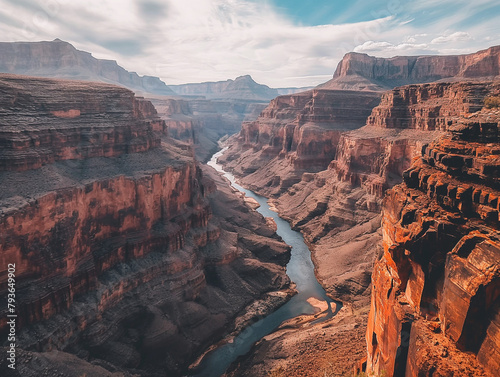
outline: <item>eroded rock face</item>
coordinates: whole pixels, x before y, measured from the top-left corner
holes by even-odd
[[[244,123],[238,138],[234,139],[227,153],[223,156],[222,161],[239,176],[243,176],[242,182],[268,195],[278,195],[301,180],[302,172],[317,172],[326,168],[337,152],[337,145],[342,132],[361,127],[374,106],[378,104],[379,96],[375,93],[369,93],[314,90],[287,96],[280,96],[273,100],[256,121]]]
[[[338,65],[332,80],[319,87],[326,89],[359,90],[383,90],[390,89],[396,86],[430,82],[453,77],[462,80],[469,78],[500,76],[500,45],[478,52],[466,55],[432,56],[399,56],[391,58],[377,58],[364,54],[352,52],[348,53]]]
[[[218,140],[225,136],[234,134],[240,131],[242,121],[256,119],[261,111],[266,107],[267,103],[243,100],[210,100],[202,98],[173,98],[161,96],[147,98],[155,105],[159,115],[165,122],[168,135],[176,139],[192,144],[197,158],[201,161],[207,161],[218,148]]]
[[[448,97],[449,104],[442,102],[441,109],[457,107],[459,114],[447,110],[444,125],[449,132],[440,139],[422,148],[421,156],[404,174],[404,183],[393,188],[385,197],[383,207],[383,256],[375,265],[372,280],[372,298],[367,333],[368,360],[366,371],[378,373],[384,371],[387,376],[453,375],[468,376],[496,375],[500,358],[500,340],[497,335],[500,303],[499,277],[500,243],[499,233],[497,168],[498,130],[500,114],[497,110],[478,110],[474,103],[465,111],[457,106],[458,102],[468,103],[460,96],[469,91],[475,95],[499,94],[500,90],[499,82],[443,85],[444,92],[462,94]],[[413,124],[419,124],[418,115],[414,116]],[[451,90],[459,86],[465,90]],[[415,90],[413,85],[404,90]],[[429,86],[422,85],[422,90]]]
[[[356,120],[359,126],[365,122],[354,117],[348,127],[341,129],[342,115],[352,113],[351,103],[360,103],[375,95],[362,92],[319,91],[312,101],[308,93],[279,97],[273,101],[257,121],[244,124],[238,139],[232,139],[236,144],[222,157],[226,159],[226,167],[232,168],[245,184],[265,195],[275,195],[274,203],[282,216],[291,222],[292,226],[301,231],[311,248],[316,267],[316,275],[331,297],[359,306],[368,305],[370,290],[370,275],[380,239],[380,217],[381,199],[385,190],[402,181],[402,172],[408,168],[423,146],[438,136],[441,131],[389,129],[369,124],[354,131]],[[371,111],[372,115],[379,112],[379,107],[389,107],[385,100]],[[334,129],[331,124],[338,124],[340,129]],[[296,118],[304,119],[304,123],[298,122]],[[340,95],[342,100],[335,102]]]
[[[5,145],[4,168],[0,173],[0,253],[4,262],[0,280],[0,294],[7,293],[7,265],[12,262],[16,267],[17,346],[23,350],[18,361],[24,368],[12,373],[5,363],[0,364],[0,375],[34,375],[53,372],[54,365],[73,363],[75,373],[96,373],[124,371],[125,375],[157,372],[179,375],[198,354],[232,330],[237,316],[262,295],[287,288],[289,283],[283,265],[287,262],[289,249],[277,237],[264,218],[253,211],[220,180],[216,183],[195,163],[191,147],[167,137],[165,125],[150,102],[136,98],[130,91],[110,85],[58,80],[2,76],[3,101],[0,106],[5,121],[0,138],[1,145]],[[6,309],[2,307],[0,329],[2,338],[8,330]],[[269,309],[284,303],[282,294],[279,301],[267,303]],[[19,135],[32,142],[17,143]]]

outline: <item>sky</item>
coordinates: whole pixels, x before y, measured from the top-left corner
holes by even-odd
[[[90,52],[97,58],[115,60],[126,69],[142,75],[158,76],[168,84],[226,80],[249,74],[258,82],[273,87],[293,87],[312,86],[328,81],[345,53],[352,51],[383,57],[401,55],[456,54],[471,53],[500,43],[500,3],[495,0],[444,0],[440,1],[378,0],[233,0],[0,0],[0,41],[35,41],[59,39],[69,42],[79,49]]]

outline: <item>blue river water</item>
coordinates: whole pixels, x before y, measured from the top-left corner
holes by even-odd
[[[274,331],[284,321],[303,314],[313,314],[316,310],[306,301],[312,297],[328,303],[329,309],[325,319],[334,315],[340,308],[340,304],[335,304],[327,295],[316,279],[310,251],[304,241],[302,234],[291,229],[290,224],[286,221],[280,218],[276,212],[270,209],[266,198],[244,188],[238,184],[232,174],[224,171],[222,166],[216,160],[225,152],[225,148],[215,154],[207,164],[215,169],[230,181],[231,185],[236,189],[242,192],[248,197],[254,198],[261,206],[256,210],[266,217],[272,217],[277,225],[277,233],[291,248],[291,258],[286,267],[287,274],[296,285],[298,293],[277,310],[248,327],[237,336],[232,343],[227,343],[208,353],[203,359],[192,377],[220,377],[226,370],[238,357],[246,354],[257,341]],[[332,311],[332,305],[337,308]]]

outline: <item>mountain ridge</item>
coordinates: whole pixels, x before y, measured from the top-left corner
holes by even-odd
[[[93,57],[91,53],[76,49],[71,43],[57,39],[51,41],[29,42],[0,42],[0,72],[30,76],[57,78],[88,81],[99,81],[124,86],[134,91],[145,92],[163,95],[174,95],[174,93],[163,81],[156,77],[146,75],[140,76],[135,72],[128,71],[119,65],[115,60],[99,59]]]
[[[190,83],[178,85],[169,85],[169,88],[179,95],[199,96],[203,96],[209,99],[232,99],[263,100],[271,100],[279,95],[278,89],[273,89],[265,85],[256,83],[250,75],[244,75],[236,78],[223,81],[210,81],[199,83]]]
[[[381,91],[404,85],[432,82],[442,80],[453,81],[464,78],[473,79],[500,76],[500,46],[494,46],[471,54],[457,55],[438,55],[396,56],[389,58],[381,58],[362,53],[348,52],[338,64],[332,79],[317,87],[323,89],[364,90]]]

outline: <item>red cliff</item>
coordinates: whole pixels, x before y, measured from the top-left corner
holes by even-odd
[[[372,278],[372,297],[367,334],[368,359],[366,368],[369,373],[384,373],[388,376],[454,375],[467,376],[482,376],[497,375],[500,357],[500,341],[498,337],[500,256],[498,204],[497,166],[498,132],[500,113],[496,110],[478,109],[477,105],[487,94],[500,94],[500,84],[496,83],[442,84],[444,92],[461,94],[442,97],[441,104],[446,120],[443,124],[448,133],[437,141],[423,147],[421,155],[404,174],[404,183],[389,191],[384,200],[383,209],[383,256],[376,263]],[[429,114],[418,111],[409,124],[423,125],[418,116]],[[464,110],[461,102],[473,105]],[[418,88],[411,86],[400,90],[413,90]],[[418,105],[423,108],[426,101],[420,101]],[[426,85],[422,85],[420,90],[426,90]]]
[[[283,192],[294,184],[300,181],[303,172],[316,172],[326,168],[337,152],[337,144],[342,132],[358,128],[364,124],[373,107],[379,103],[379,95],[375,93],[313,90],[306,92],[278,97],[272,101],[256,121],[243,123],[241,132],[221,160],[228,162],[226,166],[242,177],[242,182],[266,194],[278,194]]]

